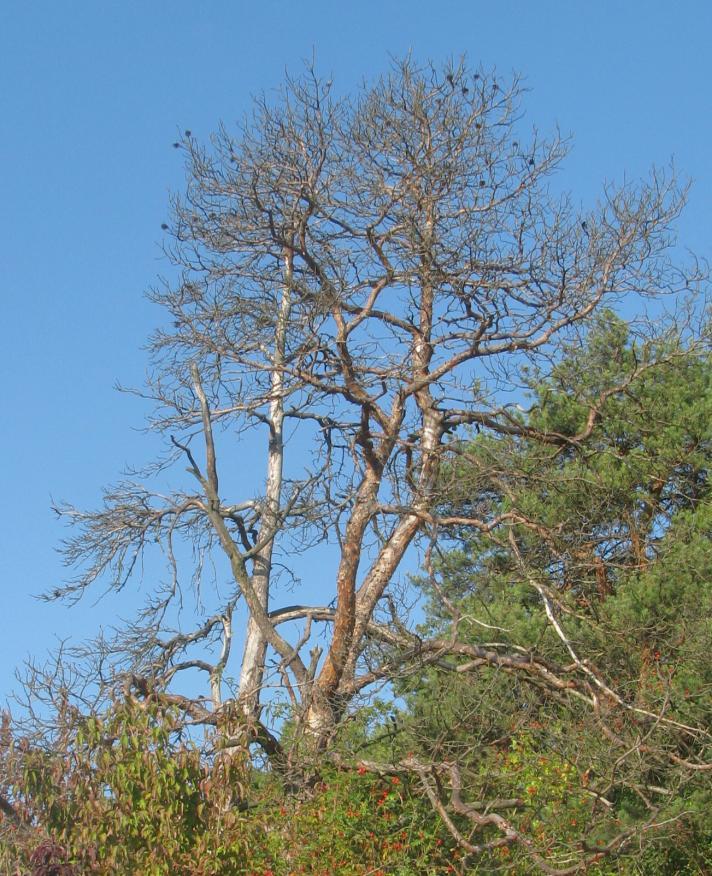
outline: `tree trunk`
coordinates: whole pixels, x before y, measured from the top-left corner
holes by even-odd
[[[284,255],[285,278],[276,330],[268,421],[269,435],[265,500],[257,542],[268,539],[255,558],[252,580],[254,588],[262,606],[267,610],[268,606],[274,540],[279,524],[284,455],[283,436],[284,406],[284,379],[283,368],[286,344],[287,326],[291,309],[293,254],[288,249]],[[265,668],[267,644],[254,619],[250,617],[248,621],[239,686],[239,703],[247,719],[259,717],[261,691]]]

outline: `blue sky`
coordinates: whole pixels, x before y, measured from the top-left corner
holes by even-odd
[[[682,243],[710,257],[712,90],[709,37],[712,32],[712,5],[707,0],[591,2],[480,0],[322,2],[144,0],[140,1],[4,0],[0,8],[0,321],[3,427],[0,431],[1,486],[0,575],[3,597],[0,619],[0,694],[10,690],[14,666],[30,653],[42,653],[57,636],[80,635],[107,621],[105,606],[88,601],[75,609],[39,604],[32,596],[59,581],[64,573],[55,549],[63,533],[50,510],[51,497],[90,506],[127,463],[147,461],[151,447],[140,431],[144,411],[139,401],[112,391],[113,384],[140,385],[147,361],[140,347],[161,316],[141,295],[165,266],[159,246],[170,191],[182,188],[181,155],[170,147],[178,130],[188,128],[203,141],[222,119],[228,127],[249,108],[251,94],[278,86],[286,69],[296,71],[314,52],[319,71],[332,75],[340,91],[387,68],[389,55],[443,60],[466,52],[471,63],[523,74],[528,86],[527,117],[546,133],[555,124],[574,136],[574,149],[564,168],[564,183],[580,200],[591,200],[606,179],[636,178],[673,157],[680,171],[694,181],[689,207],[679,226]]]

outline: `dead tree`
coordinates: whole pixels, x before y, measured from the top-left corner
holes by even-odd
[[[157,404],[151,426],[164,436],[169,452],[152,471],[162,483],[168,468],[183,461],[192,477],[186,487],[160,490],[136,475],[108,491],[100,510],[60,509],[76,527],[64,550],[78,576],[55,594],[72,598],[101,579],[119,591],[159,546],[167,561],[170,579],[153,593],[135,623],[101,646],[113,673],[150,677],[170,689],[179,674],[205,673],[208,683],[206,696],[182,697],[193,719],[209,722],[235,698],[254,737],[271,754],[280,747],[263,714],[268,689],[278,686],[288,699],[298,730],[323,748],[352,699],[388,674],[363,659],[368,641],[408,642],[391,589],[405,558],[420,540],[466,524],[488,533],[508,526],[482,502],[468,520],[438,517],[439,470],[454,430],[466,426],[511,435],[524,428],[514,406],[518,370],[528,361],[554,352],[601,304],[688,288],[696,275],[676,268],[668,257],[672,226],[685,198],[673,178],[655,172],[646,184],[606,189],[598,206],[584,213],[551,187],[567,146],[557,137],[542,139],[520,123],[520,85],[458,64],[441,70],[406,61],[353,97],[335,97],[331,85],[312,74],[288,82],[274,99],[261,98],[236,135],[223,129],[204,147],[187,132],[180,145],[186,160],[187,189],[174,200],[166,250],[176,271],[151,293],[171,317],[152,339],[153,377],[145,394]],[[276,572],[289,573],[289,557],[315,549],[329,588],[317,605],[286,605]],[[556,687],[569,683],[532,659],[514,667]],[[190,580],[199,594],[191,627],[185,619]],[[311,633],[316,622],[328,630],[323,652]],[[390,629],[377,619],[384,605],[394,610]],[[297,638],[282,631],[294,619],[305,624]],[[242,659],[232,644],[237,630],[245,634]],[[470,659],[501,661],[502,655],[485,652]],[[225,681],[239,676],[237,691]]]

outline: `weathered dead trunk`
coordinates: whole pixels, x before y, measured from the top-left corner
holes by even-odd
[[[276,327],[273,366],[271,373],[271,395],[267,423],[269,431],[265,496],[257,542],[266,541],[254,559],[252,579],[254,589],[262,607],[268,610],[270,581],[275,538],[279,527],[284,455],[283,429],[284,423],[284,364],[287,328],[291,307],[293,267],[293,253],[287,250],[284,258],[285,280]],[[242,711],[248,719],[259,717],[260,693],[263,682],[267,649],[267,642],[251,614],[248,622],[239,683],[239,700]]]

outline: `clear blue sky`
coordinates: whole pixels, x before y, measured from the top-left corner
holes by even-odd
[[[672,157],[694,183],[688,211],[680,224],[681,240],[699,254],[711,256],[712,5],[708,0],[591,2],[480,0],[329,1],[145,0],[3,0],[0,9],[0,319],[3,428],[0,432],[2,523],[0,530],[0,698],[12,685],[13,667],[29,653],[42,653],[56,635],[81,634],[110,619],[101,603],[72,609],[38,603],[31,597],[59,580],[64,573],[55,549],[63,531],[50,513],[50,496],[90,506],[126,464],[147,459],[140,403],[113,391],[113,383],[140,384],[146,363],[140,346],[160,315],[141,296],[164,266],[159,247],[169,190],[182,187],[181,155],[170,147],[178,129],[188,128],[202,140],[223,120],[228,126],[249,107],[250,94],[279,85],[285,69],[300,70],[301,60],[315,53],[318,67],[344,90],[387,67],[389,54],[441,60],[467,52],[471,63],[524,74],[529,87],[528,118],[546,132],[555,123],[575,137],[574,151],[566,165],[566,184],[582,201],[590,200],[605,179],[643,176],[652,163],[664,164]]]

